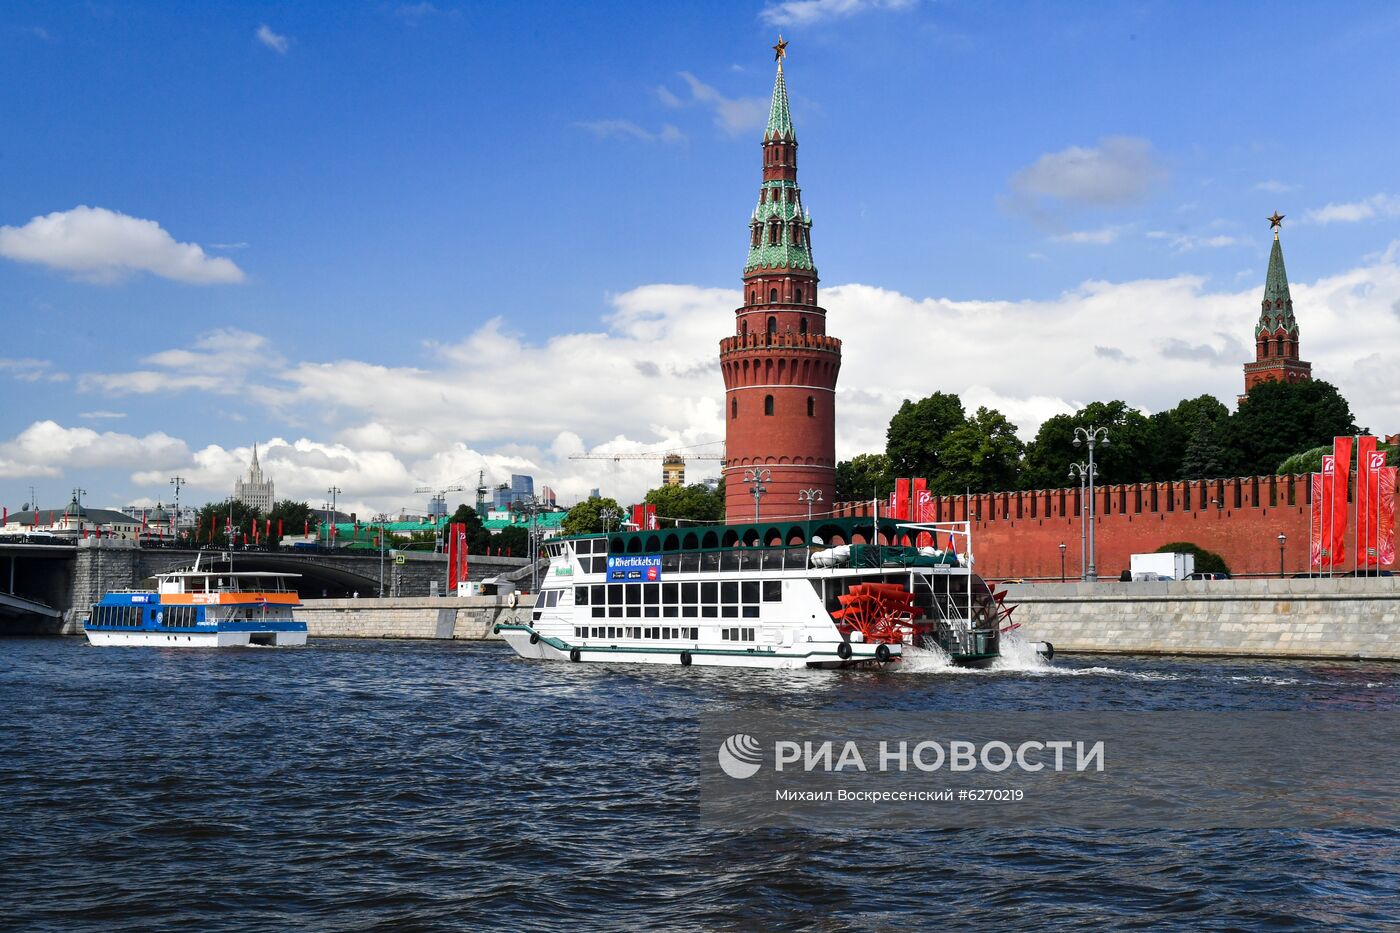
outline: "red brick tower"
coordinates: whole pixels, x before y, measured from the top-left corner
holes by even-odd
[[[745,303],[736,310],[735,335],[721,340],[720,357],[726,388],[726,520],[734,524],[754,521],[754,499],[744,471],[758,468],[771,471],[761,503],[761,519],[805,518],[808,505],[798,497],[802,489],[819,489],[822,496],[814,514],[830,509],[835,498],[834,395],[840,364],[840,341],[826,335],[826,312],[817,305],[818,274],[812,259],[810,238],[811,216],[803,207],[797,180],[797,143],[792,125],[782,63],[786,44],[780,39],[776,49],[778,64],[767,127],[763,139],[763,177],[759,200],[750,220],[750,247],[743,277]]]
[[[1283,216],[1276,212],[1269,219],[1274,229],[1274,240],[1270,256],[1260,318],[1256,326],[1256,361],[1244,364],[1245,394],[1239,398],[1242,402],[1254,386],[1265,381],[1305,382],[1311,378],[1311,364],[1299,358],[1300,332],[1294,315],[1278,232]]]

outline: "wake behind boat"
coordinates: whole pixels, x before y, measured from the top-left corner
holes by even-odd
[[[898,664],[906,646],[936,646],[961,666],[985,666],[997,659],[1003,611],[989,586],[972,571],[970,528],[967,522],[923,524],[859,518],[823,520],[814,528],[803,523],[698,526],[564,538],[546,543],[550,568],[528,622],[501,624],[496,629],[521,657],[548,660],[785,668]]]
[[[307,623],[293,619],[293,609],[301,604],[297,592],[288,585],[298,574],[259,572],[203,572],[197,569],[156,575],[156,590],[119,590],[108,592],[93,606],[84,630],[92,646],[229,647],[305,645],[307,638]]]

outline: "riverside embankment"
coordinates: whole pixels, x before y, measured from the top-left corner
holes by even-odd
[[[1025,639],[1052,642],[1057,651],[1104,653],[1400,660],[1400,577],[1326,578],[1120,583],[1008,584],[1006,603],[1017,606],[1013,617]]]
[[[512,618],[528,619],[534,596],[520,596],[516,609],[509,607],[507,596],[455,598],[421,597],[373,599],[308,599],[294,611],[295,618],[307,623],[309,637],[452,639],[478,640],[499,638],[491,632],[494,625]]]

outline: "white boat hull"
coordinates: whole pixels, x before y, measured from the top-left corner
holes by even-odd
[[[95,646],[189,648],[246,647],[251,645],[262,646],[289,647],[304,646],[307,640],[307,631],[248,632],[250,631],[184,633],[180,632],[121,632],[85,630],[89,643]]]
[[[849,643],[850,657],[843,659],[839,653],[842,643],[837,641],[800,643],[789,647],[757,647],[749,649],[700,644],[671,644],[664,647],[623,640],[608,645],[586,644],[573,645],[559,639],[537,636],[527,625],[501,626],[500,635],[522,658],[580,663],[633,663],[775,669],[799,669],[811,667],[839,668],[858,663],[881,665],[877,657],[878,645]],[[902,654],[902,646],[890,645],[890,663],[896,663]]]

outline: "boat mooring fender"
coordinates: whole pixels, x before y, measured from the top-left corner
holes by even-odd
[[[846,660],[850,658],[852,654],[852,650],[851,645],[847,642],[843,641],[838,645],[837,652],[839,658]]]
[[[884,663],[890,661],[891,653],[887,644],[879,644],[876,649],[876,658],[879,662]]]
[[[569,660],[572,662],[579,662],[581,655],[581,653],[579,649],[575,647],[570,650],[569,655]]]
[[[540,637],[537,632],[532,632],[529,637],[529,641],[531,645],[535,645],[539,643]]]
[[[680,655],[680,662],[682,666],[690,666],[693,659],[691,653],[683,650]]]

